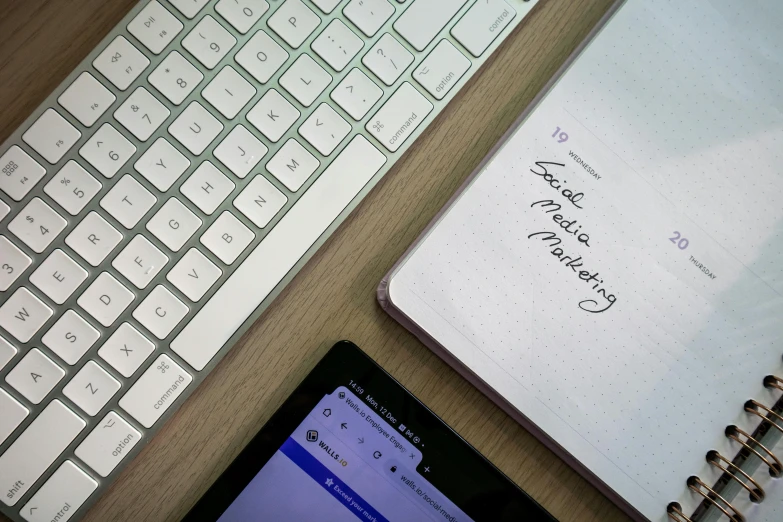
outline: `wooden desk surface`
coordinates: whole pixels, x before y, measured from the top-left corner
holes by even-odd
[[[621,511],[379,309],[374,297],[377,283],[611,5],[612,0],[542,0],[534,11],[403,158],[307,265],[264,315],[128,468],[86,517],[89,521],[134,520],[179,520],[336,340],[347,338],[355,342],[561,521],[627,521]],[[2,142],[135,4],[135,0],[4,0],[0,29],[0,138]]]

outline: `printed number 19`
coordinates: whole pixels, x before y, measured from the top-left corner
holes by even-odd
[[[552,137],[558,139],[559,144],[560,143],[564,143],[569,139],[569,135],[565,132],[561,132],[561,128],[557,127],[555,131],[552,135]]]
[[[675,236],[668,239],[673,243],[676,244],[680,250],[686,250],[689,245],[689,240],[686,238],[682,238],[680,232],[674,231]]]

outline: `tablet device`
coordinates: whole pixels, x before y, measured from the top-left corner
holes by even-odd
[[[351,342],[343,341],[334,346],[186,516],[185,522],[202,521],[239,522],[249,521],[414,522],[552,521],[556,520]]]

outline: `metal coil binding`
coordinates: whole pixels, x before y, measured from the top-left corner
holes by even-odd
[[[726,428],[726,436],[731,439],[739,443],[758,457],[769,467],[770,474],[775,477],[780,477],[783,471],[783,465],[780,461],[769,449],[743,430],[735,425],[732,425]],[[774,462],[772,462],[755,448],[747,443],[749,442],[762,449]],[[747,439],[747,442],[740,439],[738,435],[741,435]]]
[[[711,503],[729,518],[733,522],[746,522],[745,516],[730,503],[713,489],[706,484],[698,476],[692,476],[687,480],[688,487],[695,492]],[[732,514],[725,508],[728,507],[735,514]],[[702,488],[706,489],[709,493],[705,493]]]
[[[681,505],[675,502],[673,502],[668,505],[667,509],[667,513],[670,519],[674,520],[676,522],[693,522],[689,517],[685,515],[682,511]]]
[[[774,375],[770,375],[764,378],[764,386],[771,389],[773,388],[778,390],[783,391],[783,379]]]
[[[707,461],[712,465],[736,481],[749,492],[752,501],[759,503],[763,501],[765,497],[765,493],[763,489],[756,480],[743,470],[727,459],[718,452],[713,450],[707,454]],[[752,488],[744,481],[737,476],[737,473],[746,478],[754,487]]]

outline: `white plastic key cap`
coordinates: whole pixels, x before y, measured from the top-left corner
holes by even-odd
[[[75,161],[71,160],[45,185],[44,190],[51,198],[70,214],[74,216],[81,212],[84,208],[101,189],[102,185],[82,167]]]
[[[326,14],[331,13],[334,9],[342,0],[313,0],[313,3],[322,11]]]
[[[22,274],[33,261],[9,240],[3,236],[0,236],[0,291],[6,291]]]
[[[140,433],[114,411],[108,413],[76,449],[74,454],[101,476],[105,477],[109,475],[119,463],[142,438]]]
[[[20,511],[20,515],[28,522],[67,522],[98,487],[97,482],[90,477],[71,461],[67,460],[63,463],[30,499]]]
[[[30,281],[56,304],[63,304],[88,277],[88,272],[60,249],[55,249],[38,267],[30,276]]]
[[[124,175],[100,201],[100,206],[121,224],[128,229],[133,228],[152,207],[158,199],[130,175]]]
[[[153,0],[128,24],[128,31],[153,53],[157,55],[161,53],[183,28],[183,24],[157,1]]]
[[[166,355],[161,355],[153,362],[119,402],[119,406],[127,412],[146,428],[150,428],[176,400],[181,393],[192,382],[192,376]]]
[[[194,18],[204,7],[211,0],[168,0],[173,5],[185,16],[190,19]]]
[[[366,130],[379,140],[389,151],[393,152],[397,150],[433,109],[433,105],[409,83],[405,81],[400,87],[386,102],[365,126]]]
[[[418,51],[422,51],[457,13],[465,4],[468,0],[416,0],[393,24],[394,29]]]
[[[209,15],[206,15],[198,24],[182,41],[182,46],[186,49],[200,62],[208,69],[213,69],[231,49],[236,43],[236,39],[219,23]]]
[[[202,96],[208,101],[224,116],[229,119],[233,119],[240,112],[256,93],[256,89],[230,66],[225,66],[211,82],[207,86],[202,92]]]
[[[372,107],[383,95],[383,91],[371,80],[357,68],[353,68],[332,92],[329,96],[337,103],[352,117],[358,121],[362,119]]]
[[[92,266],[98,266],[114,249],[122,239],[122,234],[118,231],[96,212],[90,212],[65,239],[66,244]]]
[[[0,190],[16,201],[20,200],[46,175],[46,170],[19,147],[14,144],[0,159]]]
[[[209,300],[171,343],[171,348],[195,369],[201,371],[258,306],[274,289],[291,269],[387,161],[385,156],[361,136],[356,136],[324,171]]]
[[[91,359],[82,368],[66,385],[63,389],[63,394],[89,416],[95,416],[116,393],[121,387],[120,383]]]
[[[185,243],[198,229],[202,223],[200,219],[183,205],[177,198],[170,198],[147,223],[146,228],[159,239],[162,243],[175,252],[179,251]]]
[[[114,102],[117,98],[88,72],[83,72],[58,98],[58,103],[86,127],[91,127]]]
[[[201,253],[195,248],[191,248],[180,260],[166,276],[167,280],[172,283],[175,287],[193,302],[198,302],[220,277],[222,275],[222,271]]]
[[[267,147],[260,141],[242,125],[237,125],[232,130],[214,150],[214,156],[222,162],[233,174],[239,178],[245,178],[265,155],[268,151]]]
[[[81,137],[81,133],[63,117],[53,109],[47,109],[29,129],[23,134],[22,139],[51,164],[56,164]]]
[[[208,111],[201,105],[197,102],[193,101],[168,128],[170,134],[173,136],[194,155],[200,155],[218,135],[223,129],[223,125]]]
[[[255,235],[235,217],[228,211],[224,211],[203,235],[200,239],[201,243],[205,246],[222,261],[228,265],[232,264],[252,241]]]
[[[113,127],[106,122],[96,132],[79,150],[79,154],[101,173],[105,178],[112,178],[136,152],[136,147]]]
[[[162,192],[167,191],[173,184],[187,169],[190,165],[190,161],[164,138],[158,138],[136,162],[134,166],[135,170]]]
[[[326,103],[322,103],[299,128],[299,134],[301,135],[324,156],[328,156],[351,131],[351,125],[347,122]]]
[[[136,235],[112,262],[112,266],[116,269],[133,284],[140,289],[144,289],[165,266],[168,262],[168,258],[142,235]]]
[[[163,285],[158,285],[151,291],[140,305],[133,311],[133,317],[144,327],[156,337],[161,340],[166,338],[171,332],[187,314],[189,310],[187,306],[178,299],[167,289]]]
[[[6,376],[5,381],[33,404],[39,404],[65,375],[65,371],[36,348],[32,348]]]
[[[102,272],[78,299],[77,303],[92,317],[105,327],[110,327],[134,299],[134,294],[107,272]]]
[[[264,0],[221,0],[215,5],[215,10],[238,31],[242,34],[246,34],[251,28],[269,8],[269,4]]]
[[[172,51],[150,75],[148,81],[170,101],[176,105],[181,104],[185,99],[200,83],[203,79],[203,74],[197,69],[185,58],[178,51]]]
[[[27,416],[29,414],[28,410],[6,392],[0,388],[0,411],[4,412],[0,417],[0,444],[2,444]]]
[[[0,500],[9,507],[15,505],[37,480],[84,428],[86,424],[83,420],[61,402],[55,399],[45,407],[25,430],[6,450],[0,457],[0,491],[4,492]],[[40,441],[47,441],[43,445]]]
[[[326,28],[313,42],[311,46],[314,51],[322,58],[334,69],[339,72],[343,70],[351,60],[362,48],[364,44],[362,40],[342,22],[340,20],[334,19]]]
[[[0,220],[2,220],[7,215],[10,213],[10,208],[6,203],[1,200],[0,201]]]
[[[93,62],[93,66],[122,91],[126,90],[150,63],[148,59],[122,36],[117,36],[109,45]]]
[[[137,138],[141,141],[146,141],[170,115],[170,111],[150,93],[144,87],[138,87],[114,113],[115,119],[119,122]]]
[[[67,225],[66,221],[56,212],[39,198],[34,198],[27,205],[8,225],[8,230],[14,234],[36,253],[42,253]]]
[[[260,131],[272,142],[277,142],[299,117],[300,113],[296,108],[274,89],[269,89],[247,115],[247,119],[254,127]]]
[[[292,47],[296,49],[308,38],[320,23],[320,18],[300,0],[286,0],[267,21],[270,28]]]
[[[287,200],[286,196],[273,185],[263,175],[257,175],[245,188],[233,202],[234,206],[244,215],[249,219],[259,228],[264,228],[286,204]]]
[[[292,65],[279,79],[279,83],[301,103],[308,108],[320,94],[324,91],[333,78],[308,55],[302,54]]]
[[[502,32],[505,27],[512,21],[516,14],[515,10],[503,0],[483,0],[475,3],[452,29],[451,33],[474,57],[479,57]]]
[[[14,358],[17,352],[16,348],[9,342],[5,340],[1,335],[0,338],[0,371],[8,364],[8,362]],[[2,437],[0,437],[0,445],[2,442]],[[0,411],[2,411],[1,407]]]
[[[131,376],[154,351],[155,345],[128,323],[122,323],[115,332],[103,345],[98,351],[98,355],[109,364],[118,372],[126,378]]]
[[[435,99],[442,99],[451,89],[471,66],[471,62],[447,40],[443,39],[427,57],[413,72],[412,77],[429,92]]]
[[[74,365],[95,343],[100,337],[99,332],[73,310],[67,310],[46,333],[42,339],[43,344],[69,365]]]
[[[290,55],[267,34],[263,30],[259,30],[253,36],[242,48],[235,56],[235,60],[260,83],[265,84],[280,68]]]
[[[299,190],[306,180],[318,169],[320,162],[311,154],[296,140],[291,138],[279,150],[266,165],[267,170],[271,173],[289,189],[293,192]]]
[[[180,188],[181,193],[185,196],[207,215],[211,215],[233,190],[236,186],[210,162],[204,161],[182,185]]]
[[[392,85],[403,73],[414,60],[413,55],[409,52],[392,36],[386,32],[367,53],[362,59],[362,63],[366,66],[382,81],[387,85]]]
[[[387,0],[351,0],[343,10],[343,14],[361,30],[367,37],[373,37],[383,25],[394,13],[395,9]]]

